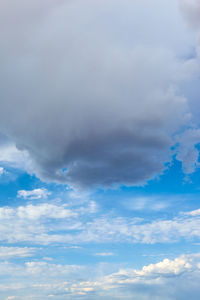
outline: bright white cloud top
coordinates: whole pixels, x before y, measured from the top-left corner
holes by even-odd
[[[199,0],[51,0],[8,0],[0,2],[0,38],[2,42],[0,49],[0,254],[0,299],[5,300],[44,300],[48,299],[63,300],[73,299],[94,300],[145,300],[149,299],[164,300],[199,300],[200,258],[200,191],[199,187],[200,145],[200,4]]]

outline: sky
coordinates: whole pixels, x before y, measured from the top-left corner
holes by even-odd
[[[200,0],[194,0],[25,0],[0,0],[0,216],[0,299],[5,300],[139,300],[198,300],[200,292],[200,154]]]

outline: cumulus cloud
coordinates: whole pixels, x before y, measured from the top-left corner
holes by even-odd
[[[1,94],[0,129],[16,143],[18,149],[25,150],[34,162],[31,167],[41,178],[65,183],[75,186],[83,186],[123,184],[130,185],[140,184],[162,172],[166,162],[171,160],[170,148],[173,143],[172,135],[183,125],[187,124],[189,116],[187,101],[179,92],[177,87],[185,62],[177,58],[176,51],[180,54],[182,46],[191,42],[182,29],[182,24],[175,5],[167,1],[152,0],[147,3],[143,1],[83,1],[60,1],[57,5],[51,1],[31,1],[28,7],[24,0],[19,0],[16,8],[10,0],[0,4],[2,29],[0,35],[5,42],[1,48],[1,70],[0,75],[3,79]],[[170,26],[173,19],[179,41],[172,38],[168,27],[159,22],[160,18],[166,19],[166,9],[173,18],[168,20]],[[148,14],[147,27],[142,21]],[[142,35],[138,36],[138,21]],[[157,7],[156,12],[152,7]]]
[[[45,204],[34,205],[20,206],[16,208],[6,207],[0,207],[0,220],[2,221],[0,225],[1,241],[12,243],[19,242],[26,242],[46,244],[56,242],[62,242],[63,234],[59,234],[59,230],[63,230],[63,220],[64,222],[64,230],[71,230],[76,227],[81,226],[77,219],[78,214],[67,208],[63,205],[59,205],[44,203]],[[54,220],[58,221],[55,225],[53,221]],[[73,238],[71,235],[70,242]]]
[[[17,197],[31,200],[36,199],[43,199],[47,198],[51,193],[46,189],[44,188],[37,188],[39,189],[29,190],[19,190],[17,193]]]
[[[99,268],[102,274],[102,266],[97,266],[90,268],[85,266],[63,265],[53,264],[41,261],[35,262],[31,261],[20,266],[15,264],[5,263],[0,264],[1,270],[6,269],[9,276],[10,283],[4,281],[0,286],[0,290],[2,293],[6,291],[16,295],[16,297],[21,296],[20,299],[34,298],[41,299],[48,299],[50,294],[57,299],[77,299],[80,295],[82,299],[109,299],[113,300],[126,298],[127,299],[140,299],[144,300],[154,298],[160,300],[186,300],[190,294],[191,299],[198,300],[199,295],[200,263],[200,254],[191,254],[189,255],[183,255],[171,260],[166,258],[162,261],[142,267],[141,269],[121,269],[116,272],[108,271],[99,276]],[[18,273],[17,277],[14,275]]]
[[[15,208],[5,207],[0,207],[0,241],[6,243],[11,243],[28,242],[34,244],[39,244],[43,245],[52,244],[80,245],[84,243],[88,243],[111,242],[115,243],[120,241],[143,244],[170,243],[179,242],[183,239],[197,242],[200,238],[200,217],[199,210],[189,212],[185,212],[171,219],[165,219],[144,220],[140,218],[121,217],[110,214],[94,213],[94,211],[89,209],[81,209],[81,207],[70,208],[65,205],[59,204],[54,204],[44,203],[37,205],[32,205],[20,206]]]
[[[183,255],[173,260],[165,259],[157,264],[153,264],[143,267],[142,270],[121,270],[117,273],[114,273],[107,276],[103,277],[96,281],[90,282],[92,281],[83,282],[72,286],[71,291],[75,293],[82,292],[87,299],[91,292],[97,293],[97,298],[99,293],[103,293],[105,298],[108,297],[110,290],[117,291],[119,299],[123,296],[127,299],[147,299],[151,298],[162,299],[188,299],[184,293],[188,294],[192,293],[192,299],[198,299],[198,282],[200,274],[199,269],[199,255]],[[184,287],[184,283],[190,278],[195,282],[190,286]],[[172,285],[173,289],[168,287]]]

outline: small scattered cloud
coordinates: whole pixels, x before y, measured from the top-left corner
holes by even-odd
[[[25,248],[15,247],[0,247],[0,260],[15,258],[19,258],[30,257],[34,255],[36,251],[36,249],[35,248],[23,247]]]
[[[110,252],[100,252],[102,253],[97,253],[94,255],[99,256],[105,257],[108,256],[114,256],[114,253]]]
[[[19,190],[17,193],[17,197],[31,200],[40,199],[45,199],[52,193],[47,190],[48,189],[42,188],[37,188],[39,189],[29,190]]]
[[[5,171],[3,167],[0,167],[0,176],[4,174]]]
[[[183,213],[184,214],[190,216],[200,216],[200,209],[196,209],[198,210],[195,210]]]

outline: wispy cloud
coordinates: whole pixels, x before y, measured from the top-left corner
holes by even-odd
[[[170,200],[171,199],[166,199],[165,197],[151,196],[136,196],[130,199],[123,199],[122,204],[124,207],[130,210],[137,211],[155,211],[155,212],[164,210],[171,205]]]
[[[102,253],[97,253],[94,255],[99,256],[105,257],[108,256],[114,256],[114,253],[110,252],[100,252]]]
[[[8,259],[13,258],[22,258],[29,257],[33,256],[36,253],[37,249],[33,248],[26,247],[20,248],[22,247],[2,247],[4,246],[0,247],[0,260]]]

